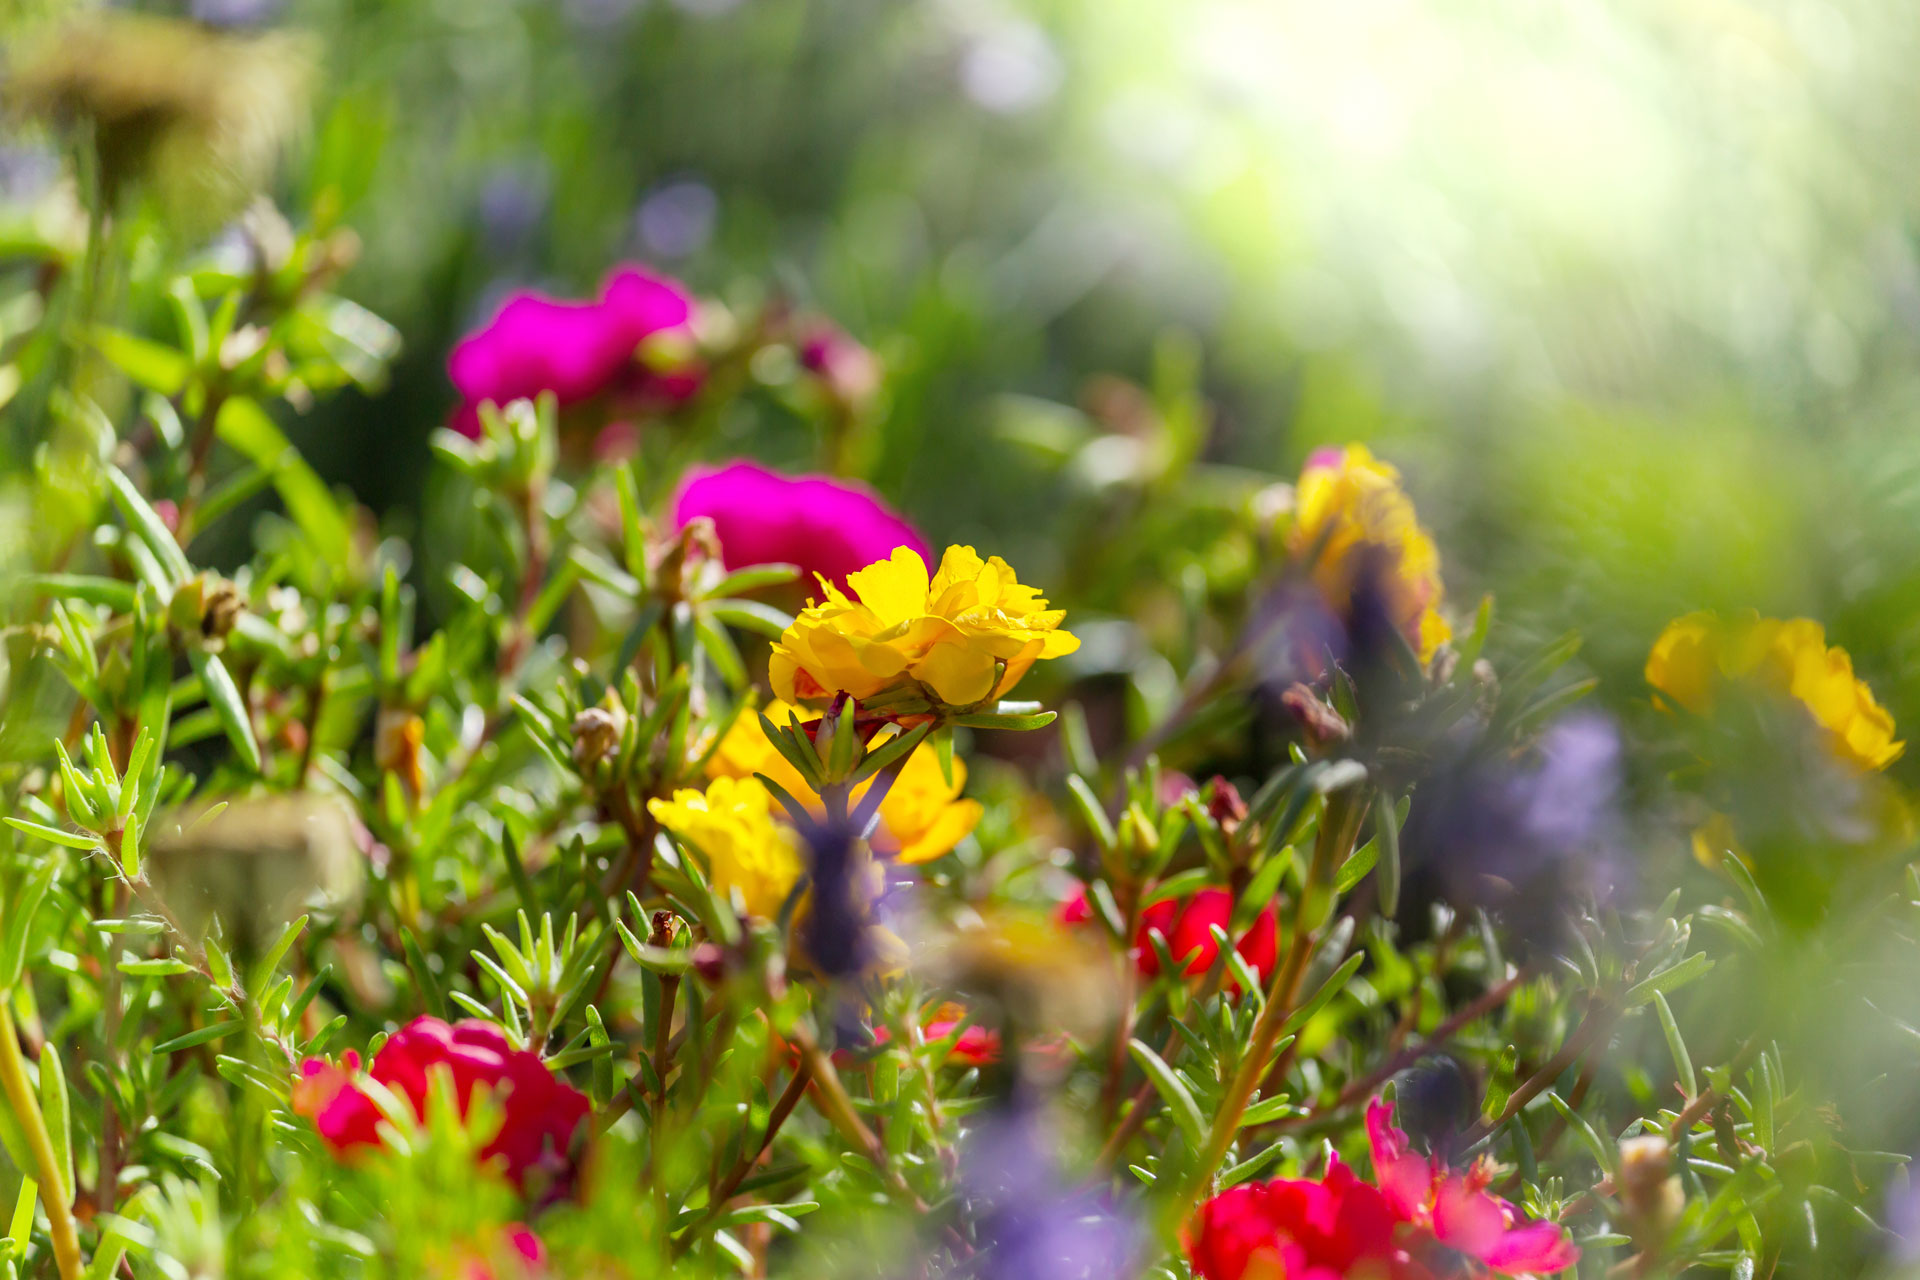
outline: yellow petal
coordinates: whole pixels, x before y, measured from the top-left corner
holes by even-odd
[[[896,547],[890,557],[848,575],[848,582],[864,606],[885,624],[892,626],[925,612],[929,591],[928,569],[919,555],[908,546]]]
[[[943,808],[930,826],[909,843],[902,845],[895,858],[902,864],[911,865],[927,862],[944,855],[975,829],[983,814],[983,806],[975,800],[963,799],[952,802]]]
[[[983,648],[962,643],[935,644],[913,669],[915,677],[932,687],[943,702],[954,705],[968,705],[985,699],[994,687],[995,657]]]

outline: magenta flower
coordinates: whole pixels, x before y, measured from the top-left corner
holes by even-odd
[[[912,526],[863,485],[822,476],[787,477],[742,460],[717,468],[691,471],[675,496],[672,516],[678,528],[701,516],[713,521],[728,569],[763,563],[798,564],[809,587],[816,574],[844,588],[848,574],[889,557],[896,548],[906,546],[926,560],[932,560],[928,546]]]
[[[459,342],[448,359],[448,374],[464,401],[452,420],[455,430],[478,437],[478,405],[489,400],[498,405],[552,391],[563,407],[609,393],[657,404],[673,405],[691,395],[700,385],[697,371],[663,373],[646,369],[635,358],[640,343],[653,335],[687,328],[693,315],[693,299],[679,283],[629,264],[618,269],[607,280],[598,299],[572,303],[525,291],[510,298],[487,326]]]

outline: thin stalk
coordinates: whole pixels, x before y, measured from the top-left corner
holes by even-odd
[[[1295,1007],[1319,930],[1307,930],[1306,912],[1330,878],[1337,861],[1350,851],[1364,807],[1349,789],[1329,797],[1321,818],[1312,858],[1294,909],[1290,949],[1268,992],[1266,1004],[1254,1028],[1251,1045],[1235,1071],[1198,1162],[1195,1182],[1184,1195],[1187,1201],[1207,1185],[1234,1142],[1241,1118],[1265,1073],[1284,1024]]]
[[[75,1221],[72,1214],[70,1189],[65,1186],[65,1172],[56,1160],[50,1136],[26,1072],[7,992],[0,996],[0,1089],[19,1123],[33,1159],[42,1190],[41,1199],[48,1216],[53,1249],[61,1280],[80,1280],[84,1270]]]

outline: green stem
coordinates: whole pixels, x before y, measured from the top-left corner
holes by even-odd
[[[47,1212],[54,1254],[62,1280],[79,1280],[84,1271],[75,1221],[71,1209],[72,1194],[53,1149],[52,1142],[27,1074],[9,1004],[11,991],[0,993],[0,1086],[29,1146],[42,1190],[41,1198]]]
[[[1236,1138],[1240,1121],[1266,1071],[1282,1028],[1294,1009],[1319,930],[1307,928],[1307,915],[1340,859],[1350,852],[1364,805],[1354,789],[1330,795],[1322,815],[1312,857],[1295,906],[1290,947],[1285,962],[1275,976],[1246,1054],[1237,1066],[1196,1167],[1196,1177],[1184,1200],[1206,1187]]]

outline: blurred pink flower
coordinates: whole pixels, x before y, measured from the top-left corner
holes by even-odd
[[[844,588],[848,574],[889,557],[897,547],[908,547],[925,560],[933,559],[926,543],[910,524],[864,485],[822,476],[788,477],[743,460],[719,468],[690,471],[673,500],[673,520],[682,529],[697,516],[712,519],[728,569],[763,563],[792,563],[802,568],[804,588],[811,591],[816,573]]]
[[[577,302],[552,299],[530,291],[511,296],[487,326],[463,339],[448,357],[448,375],[464,399],[452,422],[455,429],[473,438],[479,434],[478,405],[488,400],[498,405],[552,391],[564,407],[611,391],[671,405],[691,395],[699,386],[698,371],[657,372],[646,369],[634,358],[642,341],[656,334],[688,327],[693,315],[693,298],[679,283],[630,264],[613,272],[596,300]]]

